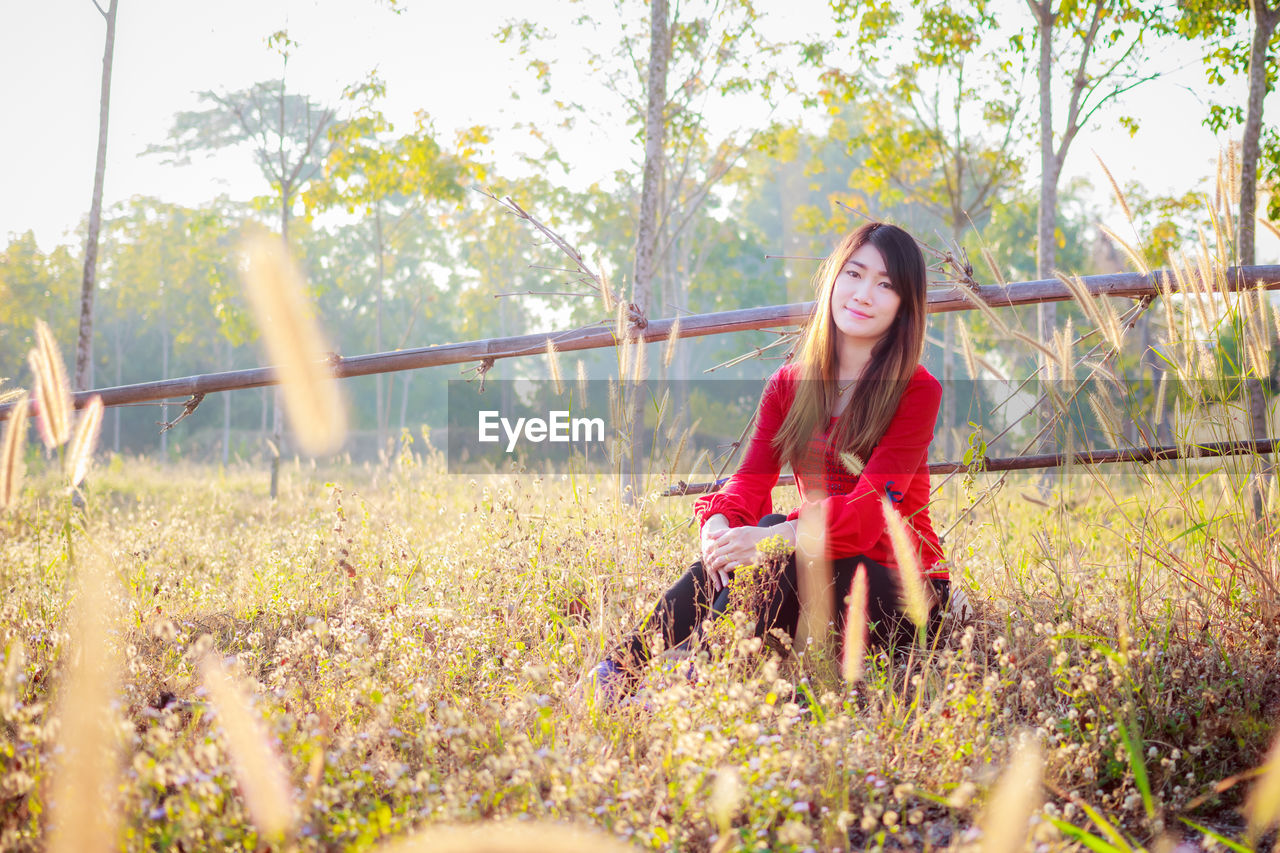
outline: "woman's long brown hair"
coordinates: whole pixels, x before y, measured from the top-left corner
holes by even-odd
[[[866,244],[874,246],[883,256],[891,286],[901,299],[897,315],[884,336],[877,342],[854,390],[852,399],[833,427],[827,443],[842,452],[853,452],[864,464],[891,421],[908,382],[923,355],[927,311],[925,262],[918,245],[906,231],[892,225],[871,221],[847,235],[821,265],[814,279],[818,297],[795,354],[798,371],[795,398],[772,442],[777,452],[797,472],[821,460],[807,461],[814,437],[825,430],[838,395],[837,329],[832,318],[832,294],[837,279],[852,255]]]

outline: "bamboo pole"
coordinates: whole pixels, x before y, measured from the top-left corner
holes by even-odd
[[[1086,450],[1070,454],[1043,454],[1013,457],[986,458],[974,473],[1061,467],[1070,464],[1102,464],[1124,462],[1146,463],[1176,459],[1217,457],[1252,454],[1274,454],[1280,447],[1280,438],[1257,439],[1178,445],[1163,445],[1141,448]],[[714,482],[702,483],[676,483],[661,493],[664,497],[704,494],[718,491],[730,478],[724,478]],[[950,474],[966,471],[970,466],[962,462],[945,461],[928,464],[930,474]],[[785,475],[778,478],[777,486],[795,485],[794,475]]]
[[[560,352],[615,346],[617,339],[612,324],[545,333],[446,344],[350,357],[332,356],[330,360],[335,378],[345,378],[452,364],[544,354],[550,340]],[[101,396],[104,406],[202,396],[210,393],[279,384],[273,367],[257,367],[78,392],[74,396],[75,408],[83,408],[93,396]],[[958,285],[932,288],[928,296],[929,313],[972,310],[975,297],[995,308],[1071,300],[1072,292],[1062,281],[1048,280],[973,287]],[[676,334],[682,338],[800,325],[807,317],[814,303],[806,302],[681,317]],[[1083,277],[1082,281],[1092,295],[1136,298],[1179,290],[1171,272],[1161,269],[1148,276],[1134,272]],[[1280,264],[1227,268],[1230,291],[1248,290],[1260,285],[1269,290],[1280,289]],[[634,337],[650,343],[669,338],[675,319],[661,319],[631,331]],[[6,420],[13,403],[0,405],[0,421]]]

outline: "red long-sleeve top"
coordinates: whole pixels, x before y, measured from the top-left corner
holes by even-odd
[[[832,418],[827,430],[813,438],[815,451],[822,453],[823,469],[798,472],[796,479],[803,506],[789,513],[788,519],[796,519],[804,507],[820,501],[825,511],[827,557],[833,559],[861,555],[891,567],[897,565],[884,517],[881,496],[887,496],[900,513],[916,542],[922,570],[931,577],[948,578],[946,564],[929,516],[930,477],[926,461],[943,392],[940,383],[921,364],[910,379],[891,422],[858,477],[847,470],[836,451],[826,446],[829,431],[836,419]],[[753,525],[772,511],[772,492],[783,463],[772,443],[795,396],[797,365],[785,365],[769,379],[760,402],[754,431],[739,468],[720,491],[697,499],[693,511],[701,524],[715,514],[724,514],[731,527]]]

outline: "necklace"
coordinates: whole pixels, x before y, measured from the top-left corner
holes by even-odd
[[[842,396],[855,386],[857,380],[855,379],[842,386],[837,383],[837,396]]]

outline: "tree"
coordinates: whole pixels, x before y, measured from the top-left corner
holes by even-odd
[[[321,210],[336,207],[363,214],[368,230],[367,244],[374,257],[373,291],[375,307],[374,352],[384,351],[383,304],[386,289],[386,261],[408,220],[421,215],[425,206],[433,200],[459,199],[463,192],[460,181],[466,170],[461,160],[445,153],[437,142],[427,115],[418,113],[414,131],[395,138],[393,125],[375,105],[385,94],[385,83],[375,75],[343,92],[345,99],[358,105],[352,118],[332,124],[329,134],[329,151],[323,178],[315,181],[304,197],[308,209]],[[384,406],[384,375],[375,375],[378,446],[386,450],[389,398]]]
[[[755,130],[734,129],[714,141],[706,112],[713,100],[719,107],[741,102],[747,110],[772,102],[774,88],[787,79],[773,61],[781,49],[763,38],[757,28],[758,17],[751,0],[697,0],[672,6],[665,0],[613,0],[617,31],[606,38],[592,38],[586,62],[606,88],[614,109],[585,108],[581,103],[556,102],[570,126],[582,115],[607,126],[636,125],[636,168],[618,171],[615,178],[624,186],[633,185],[637,173],[641,183],[630,195],[635,208],[634,261],[631,265],[631,300],[643,318],[658,312],[674,313],[684,306],[694,248],[687,233],[713,190],[740,161],[755,137]],[[517,39],[547,94],[552,90],[552,64],[534,55],[534,47],[554,35],[530,21],[510,23],[499,33],[503,39]],[[577,25],[602,30],[605,24],[584,13]],[[633,433],[632,458],[639,456],[639,430]],[[595,44],[609,44],[607,51],[594,49]],[[656,293],[662,294],[662,305],[655,304]]]
[[[51,306],[71,303],[74,298],[78,281],[78,264],[67,246],[58,246],[46,254],[40,248],[32,231],[11,237],[7,245],[0,249],[0,378],[13,380],[25,361],[26,354],[34,345],[34,324],[38,318],[49,323],[56,339],[60,341],[70,341],[75,332],[74,317],[68,313],[50,311]]]
[[[1021,85],[1014,63],[1002,56],[996,17],[987,0],[916,0],[910,14],[899,11],[886,16],[879,9],[844,0],[832,0],[839,26],[853,25],[853,45],[848,52],[859,59],[857,68],[831,67],[824,72],[825,98],[836,103],[858,101],[863,116],[848,145],[867,151],[864,164],[852,175],[851,186],[884,202],[913,204],[940,220],[957,248],[970,227],[984,223],[993,209],[1021,178],[1023,162],[1016,149],[1021,141]],[[949,456],[957,450],[952,429],[958,425],[955,368],[954,317],[948,313],[943,320],[943,448]],[[987,57],[980,63],[973,60],[978,54]]]
[[[124,384],[127,364],[159,364],[162,377],[171,377],[177,359],[185,354],[182,373],[202,372],[226,366],[231,346],[244,340],[247,324],[243,307],[228,307],[228,292],[235,286],[231,244],[239,228],[239,212],[221,202],[193,209],[151,198],[135,198],[124,204],[107,224],[104,263],[105,328],[109,331],[112,348],[105,365],[114,367],[114,384]],[[114,427],[113,445],[118,449],[122,415],[119,407],[113,411]],[[168,451],[168,432],[159,433],[161,453]],[[169,421],[167,406],[161,406],[160,421]],[[145,374],[128,379],[154,378]]]
[[[1209,40],[1212,48],[1204,58],[1209,81],[1222,86],[1226,81],[1226,73],[1247,73],[1248,91],[1246,107],[1212,104],[1206,124],[1219,133],[1233,125],[1244,124],[1240,155],[1240,189],[1236,241],[1236,262],[1248,266],[1256,262],[1255,245],[1259,163],[1265,150],[1269,164],[1266,176],[1273,181],[1280,179],[1280,133],[1272,126],[1263,137],[1263,108],[1266,95],[1275,89],[1278,72],[1277,54],[1280,50],[1280,0],[1227,0],[1223,2],[1185,0],[1177,5],[1181,13],[1175,27],[1184,36]],[[1245,382],[1252,434],[1259,439],[1267,436],[1266,401],[1260,377],[1249,377]],[[1274,463],[1267,465],[1265,474],[1254,482],[1252,509],[1256,519],[1265,511],[1263,495],[1276,471]],[[1252,20],[1251,37],[1246,41],[1235,36],[1240,18]],[[1267,212],[1272,219],[1280,218],[1280,198],[1273,194]]]
[[[1212,104],[1205,123],[1216,132],[1223,132],[1233,125],[1242,125],[1240,192],[1236,247],[1238,264],[1254,265],[1259,166],[1265,160],[1268,179],[1280,179],[1280,131],[1273,127],[1263,128],[1263,109],[1266,96],[1274,90],[1280,73],[1280,0],[1181,0],[1177,7],[1180,13],[1175,29],[1186,37],[1206,40],[1209,47],[1204,57],[1207,76],[1216,85],[1225,85],[1228,75],[1247,74],[1248,92],[1245,106]],[[1280,219],[1280,198],[1273,194],[1267,212],[1270,219]],[[1237,36],[1241,18],[1253,22],[1248,40]]]
[[[986,0],[957,0],[916,4],[916,16],[896,15],[892,22],[848,0],[832,0],[839,25],[854,25],[859,68],[829,67],[824,71],[825,97],[831,103],[859,102],[860,120],[849,137],[849,149],[867,151],[862,167],[852,174],[851,186],[889,204],[914,203],[940,220],[957,244],[971,225],[984,221],[1005,192],[1018,184],[1024,167],[1018,151],[1022,83],[996,45],[996,19]],[[986,54],[985,62],[973,62],[974,55]]]
[[[667,99],[667,74],[671,51],[669,28],[669,6],[667,0],[650,0],[650,17],[649,57],[645,79],[644,152],[640,209],[636,233],[635,265],[633,275],[632,300],[643,313],[648,309],[651,295],[658,224],[659,181],[663,170],[665,133],[664,109]]]
[[[604,106],[554,100],[566,130],[584,118],[602,127],[635,126],[634,167],[619,169],[613,176],[633,205],[635,257],[630,266],[632,299],[644,312],[669,311],[683,304],[688,275],[669,281],[674,271],[688,268],[687,258],[672,257],[681,246],[681,238],[712,193],[742,160],[757,139],[758,130],[739,126],[714,135],[707,115],[711,106],[736,111],[771,109],[778,90],[794,91],[791,79],[778,59],[786,47],[767,40],[758,29],[758,16],[750,0],[697,0],[672,7],[664,0],[654,3],[613,0],[614,21],[608,22],[583,14],[575,23],[593,34],[585,61],[610,101]],[[500,29],[500,38],[518,43],[519,52],[528,57],[544,96],[554,90],[555,64],[540,57],[538,48],[556,36],[532,21],[515,21]],[[563,163],[549,142],[542,163]],[[661,306],[650,304],[658,292],[665,296]]]
[[[288,245],[290,218],[299,194],[309,182],[320,175],[324,158],[326,133],[334,118],[334,112],[315,103],[307,96],[288,93],[284,76],[277,80],[260,82],[244,90],[221,95],[208,90],[199,96],[207,108],[177,114],[166,145],[149,147],[148,152],[170,154],[177,163],[188,162],[193,152],[217,152],[230,148],[249,147],[263,176],[269,181],[280,218],[280,234]],[[274,499],[278,490],[279,454],[283,425],[283,412],[277,392],[272,433],[276,442],[271,471],[271,495]],[[279,53],[286,71],[291,50],[298,45],[280,30],[267,38],[267,45]]]
[[[106,11],[96,0],[92,0],[96,9],[103,15],[106,23],[106,31],[101,82],[99,132],[95,166],[95,174],[86,241],[80,304],[80,314],[74,383],[76,389],[83,390],[93,386],[93,344],[92,339],[94,302],[103,188],[105,173],[111,78],[112,74],[118,0],[110,0]]]
[[[1037,277],[1044,280],[1055,275],[1055,259],[1058,242],[1058,191],[1063,166],[1074,139],[1104,105],[1158,75],[1147,71],[1142,50],[1145,30],[1157,14],[1130,0],[1025,0],[1032,18],[1031,41],[1037,48],[1035,59],[1039,112],[1040,190],[1037,233]],[[1056,306],[1049,302],[1038,307],[1040,338],[1048,341],[1056,324]],[[1055,127],[1054,104],[1059,95],[1055,90],[1054,81],[1068,79],[1065,120]],[[1030,62],[1027,40],[1021,33],[1014,42]],[[1060,69],[1065,66],[1071,73],[1065,76]]]

